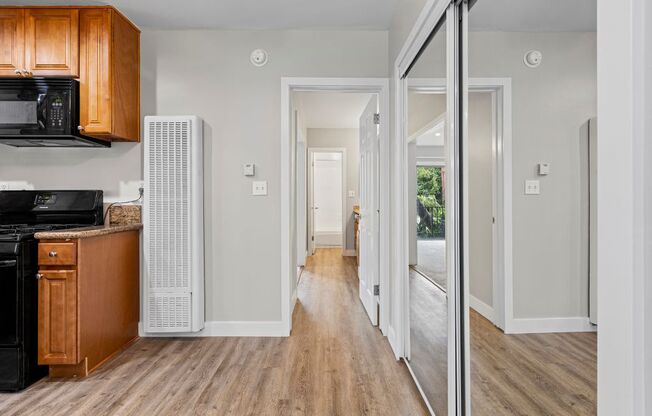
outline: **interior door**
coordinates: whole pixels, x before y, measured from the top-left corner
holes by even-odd
[[[373,325],[378,325],[378,297],[374,289],[379,283],[379,134],[378,99],[375,94],[370,100],[360,118],[360,220],[359,224],[360,242],[359,277],[359,296]]]

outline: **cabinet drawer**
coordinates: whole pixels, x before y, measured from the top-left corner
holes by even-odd
[[[77,255],[76,244],[73,242],[66,242],[62,243],[39,243],[38,254],[38,259],[39,265],[76,265],[77,261]]]

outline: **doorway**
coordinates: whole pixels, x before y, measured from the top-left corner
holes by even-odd
[[[389,154],[389,132],[387,120],[381,116],[389,111],[388,79],[306,78],[283,78],[281,83],[282,125],[281,139],[282,165],[281,211],[282,217],[281,250],[282,260],[282,319],[289,335],[292,326],[291,316],[297,301],[297,283],[296,273],[289,272],[297,267],[297,242],[300,238],[297,234],[297,214],[301,207],[297,202],[297,175],[297,135],[291,134],[293,126],[291,116],[295,108],[294,94],[365,94],[376,97],[377,102],[372,120],[377,132],[376,162],[378,167],[377,181],[378,187],[378,205],[374,214],[377,224],[374,231],[378,248],[374,254],[377,273],[361,273],[360,280],[369,281],[373,305],[366,305],[361,295],[360,298],[373,324],[378,325],[383,334],[387,335],[387,324],[389,320],[389,290],[382,291],[382,287],[388,288],[389,274]],[[346,225],[346,240],[342,238],[341,254],[350,255],[356,252],[349,248],[348,222],[353,219],[353,210],[348,207],[343,208],[342,222]],[[344,187],[344,198],[347,204],[359,196],[362,201],[363,191],[366,185],[360,180],[360,192],[352,192],[351,186]],[[356,159],[351,157],[347,148],[347,165]],[[360,128],[360,118],[355,127]],[[361,237],[361,249],[365,240]],[[361,209],[364,204],[361,200]]]

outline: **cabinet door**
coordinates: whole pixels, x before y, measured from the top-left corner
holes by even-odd
[[[24,67],[24,9],[19,9],[10,8],[6,9],[0,9],[0,76],[19,76],[21,71]]]
[[[38,292],[38,363],[47,365],[58,364],[77,364],[77,280],[76,271],[72,270],[40,271],[40,276]]]
[[[25,9],[25,65],[33,76],[68,76],[77,77],[79,73],[79,26],[79,13],[77,9],[58,8],[46,9]]]
[[[111,134],[111,96],[111,68],[110,62],[111,32],[111,11],[107,9],[81,9],[80,15],[80,122],[85,134]]]

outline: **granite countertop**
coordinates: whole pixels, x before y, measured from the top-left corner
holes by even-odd
[[[35,233],[35,238],[41,240],[50,240],[87,238],[122,232],[126,231],[139,230],[143,228],[142,223],[133,223],[135,224],[113,225],[93,226],[67,229],[61,230],[39,232]]]

